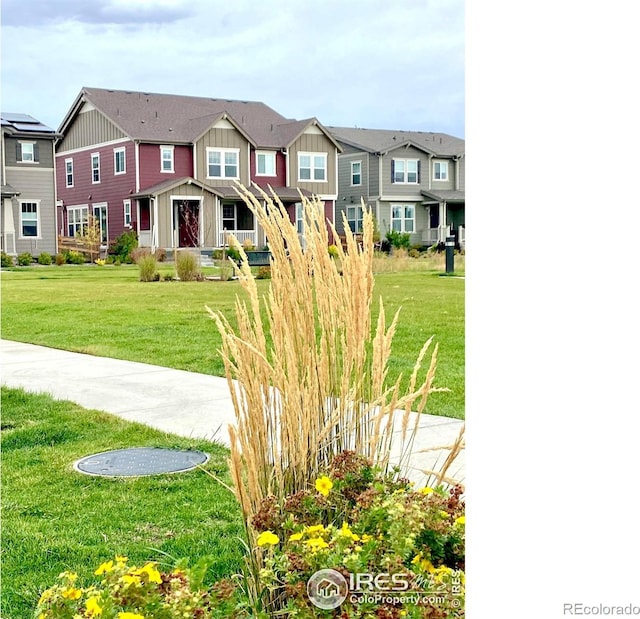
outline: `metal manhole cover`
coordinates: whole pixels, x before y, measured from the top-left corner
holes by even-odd
[[[77,461],[73,466],[77,471],[90,475],[110,477],[128,477],[143,476],[187,471],[207,462],[210,456],[202,452],[193,450],[179,450],[163,448],[143,448],[131,448],[109,451],[88,456]]]

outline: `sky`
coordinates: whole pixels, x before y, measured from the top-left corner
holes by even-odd
[[[262,101],[287,118],[301,119],[315,117],[325,126],[434,131],[465,138],[465,73],[464,4],[463,0],[327,0],[103,0],[95,3],[84,0],[2,0],[2,112],[24,112],[57,129],[83,86],[243,100]]]

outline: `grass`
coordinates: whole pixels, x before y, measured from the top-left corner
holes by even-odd
[[[243,295],[239,282],[139,282],[139,269],[135,266],[107,267],[69,265],[2,270],[2,337],[9,339],[98,355],[143,362],[220,376],[224,375],[223,363],[218,351],[221,345],[220,336],[204,305],[221,311],[235,327],[234,305],[236,294]],[[440,270],[380,272],[375,277],[373,326],[376,320],[378,297],[382,295],[389,321],[398,306],[403,306],[391,354],[389,378],[394,381],[401,371],[406,380],[423,343],[432,335],[440,347],[435,385],[449,388],[451,393],[433,393],[426,408],[430,413],[459,418],[464,418],[464,279],[439,276]],[[174,271],[171,264],[158,264],[160,273],[169,274]],[[269,280],[257,281],[259,292],[267,291]]]
[[[31,617],[40,593],[53,583],[60,572],[70,570],[89,576],[101,562],[126,553],[132,565],[151,560],[171,563],[163,553],[176,558],[188,558],[191,565],[205,557],[211,557],[208,581],[239,572],[242,558],[238,537],[244,535],[239,507],[233,495],[201,470],[149,477],[112,479],[86,476],[74,471],[72,465],[78,458],[102,451],[135,446],[148,446],[203,450],[212,456],[204,468],[229,483],[226,448],[209,442],[176,437],[99,412],[84,409],[70,402],[56,401],[45,395],[28,394],[21,390],[2,389],[2,580],[2,618],[7,619],[26,619]]]

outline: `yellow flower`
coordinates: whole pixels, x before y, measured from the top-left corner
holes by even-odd
[[[431,573],[432,573],[436,570],[430,560],[422,556],[422,554],[420,551],[414,558],[411,563],[417,566],[422,570]]]
[[[58,578],[65,578],[69,580],[72,583],[76,581],[78,576],[76,572],[65,571],[60,574],[59,574]]]
[[[257,541],[257,545],[262,547],[263,546],[275,545],[279,543],[279,539],[277,535],[270,531],[265,531],[258,536]]]
[[[306,533],[311,534],[311,535],[317,533],[324,533],[325,529],[323,525],[319,524],[320,525],[316,525],[310,526],[305,529]]]
[[[126,612],[119,612],[118,615],[117,619],[144,619],[146,618],[142,615],[136,613]]]
[[[86,612],[90,617],[94,617],[102,614],[102,608],[98,602],[99,598],[95,597],[92,597],[87,600],[86,605]]]
[[[456,517],[455,524],[465,525],[465,517],[464,515],[457,518]]]
[[[439,510],[441,511],[439,512],[441,517],[447,519],[445,518],[449,518],[449,513],[443,510]]]
[[[53,588],[48,588],[50,589],[45,590],[41,595],[38,602],[38,606],[50,599],[53,593]]]
[[[303,535],[303,533],[299,532],[301,533],[296,533],[292,534],[289,538],[289,541],[298,541],[302,539]]]
[[[323,539],[319,537],[310,539],[306,543],[311,549],[312,551],[316,551],[320,549],[329,547],[329,544]]]
[[[333,482],[326,476],[323,476],[315,480],[315,487],[317,491],[326,497],[329,493],[333,486]]]
[[[110,560],[110,561],[102,563],[94,573],[96,575],[101,575],[105,573],[113,570],[113,561]]]
[[[434,492],[433,488],[429,487],[423,487],[419,492],[426,495],[430,494]]]
[[[122,576],[122,580],[127,584],[140,584],[141,580],[139,575],[135,574],[126,574]]]
[[[66,599],[76,600],[80,598],[82,594],[82,590],[71,587],[65,588],[62,592],[62,597]]]
[[[365,533],[361,536],[361,540],[364,544],[374,538],[370,535]]]
[[[347,537],[355,541],[357,541],[360,539],[358,535],[353,533],[346,522],[343,522],[343,524],[339,534],[344,537]]]
[[[149,562],[144,566],[133,573],[139,575],[148,574],[148,582],[154,582],[160,584],[162,583],[160,572],[155,568],[156,562]]]
[[[117,563],[120,567],[127,563],[129,557],[117,555],[115,557]]]

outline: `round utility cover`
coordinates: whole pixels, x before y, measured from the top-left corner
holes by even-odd
[[[73,467],[80,472],[90,475],[110,477],[134,477],[187,471],[207,462],[209,458],[207,454],[194,450],[179,450],[164,448],[155,448],[142,447],[122,449],[104,452],[88,456],[78,460]]]

